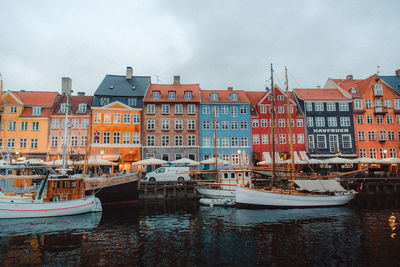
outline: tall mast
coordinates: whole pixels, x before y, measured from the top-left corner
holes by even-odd
[[[217,184],[219,179],[218,174],[218,165],[217,148],[217,143],[216,126],[216,117],[215,119],[216,106],[213,106],[212,109],[213,122],[214,136],[214,146],[215,152],[214,150],[215,155],[214,156],[215,160],[216,172],[216,182]]]
[[[89,115],[88,122],[88,127],[86,140],[85,149],[84,163],[83,170],[83,175],[87,175],[86,174],[88,159],[90,155],[90,150],[91,138],[93,134],[91,124],[92,126],[92,113],[90,108],[88,114]]]
[[[285,65],[285,77],[286,83],[287,111],[288,118],[289,132],[289,141],[290,149],[291,161],[290,174],[290,178],[293,179],[294,165],[294,155],[293,142],[292,127],[291,123],[292,119],[291,114],[291,106],[290,102],[289,89],[287,75],[287,69]]]
[[[66,103],[65,121],[64,126],[64,141],[63,148],[62,167],[62,172],[66,172],[64,174],[66,173],[67,167],[66,153],[67,153],[68,134],[68,120],[69,102],[69,96],[67,92],[66,94],[65,94],[67,98]]]
[[[275,115],[276,117],[275,110],[275,96],[273,78],[273,67],[271,62],[271,90],[272,96],[271,119],[271,136],[272,156],[272,178],[274,181],[276,177],[275,160]]]

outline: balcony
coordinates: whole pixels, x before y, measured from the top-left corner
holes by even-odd
[[[399,108],[395,108],[394,111],[395,114],[400,114],[400,109]]]
[[[356,113],[364,113],[367,111],[364,109],[354,109],[353,112]]]
[[[375,107],[374,113],[377,114],[383,114],[387,113],[387,109],[382,107]]]

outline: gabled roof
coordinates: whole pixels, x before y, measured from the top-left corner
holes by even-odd
[[[96,107],[92,107],[93,111],[95,108],[96,110],[103,109],[117,109],[136,110],[136,108],[134,108],[119,101],[115,101],[113,102],[108,104],[104,106]]]
[[[79,96],[70,96],[69,99],[69,103],[72,107],[71,106],[71,110],[73,114],[77,113],[78,109],[79,109],[79,104],[86,104],[87,106],[87,108],[86,113],[78,113],[79,114],[83,115],[88,114],[89,110],[89,106],[90,107],[93,100],[93,96],[81,96],[77,95]],[[60,114],[58,112],[61,106],[61,104],[66,103],[66,96],[63,94],[61,97],[61,99],[57,105],[54,109],[52,113],[53,115],[58,114]]]
[[[201,90],[201,102],[204,103],[250,103],[250,101],[246,94],[247,93],[243,90],[233,90],[233,88],[229,86],[228,90]],[[232,101],[228,98],[232,93],[236,93],[238,96],[238,101]],[[210,100],[210,95],[213,93],[218,93],[218,100]]]
[[[394,90],[400,93],[400,76],[379,76],[380,80],[381,79]]]
[[[335,83],[343,89],[350,93],[353,97],[359,97],[358,92],[357,83],[361,82],[363,80],[361,79],[344,79],[346,80],[338,79],[332,79]],[[354,93],[352,93],[351,90],[353,88],[357,91]]]
[[[130,79],[126,79],[126,75],[106,75],[105,77],[93,95],[98,96],[144,96],[149,85],[151,81],[151,76],[134,76]]]
[[[200,84],[181,84],[177,85],[169,84],[151,84],[145,96],[144,101],[147,102],[200,102]],[[162,96],[158,99],[152,99],[152,95],[154,91],[159,91]],[[173,91],[176,93],[176,99],[168,99],[168,93],[168,92]],[[192,99],[185,99],[184,95],[186,91],[192,92]]]
[[[256,106],[261,99],[268,93],[264,91],[249,91],[251,92],[246,92],[246,94],[250,102],[250,106],[252,107]]]
[[[319,88],[315,89],[293,89],[294,93],[298,96],[297,97],[303,100],[351,100],[351,99],[343,95],[343,94],[339,89],[335,88],[329,89],[331,88],[317,89]]]
[[[54,103],[55,100],[58,95],[58,92],[53,92],[27,91],[13,91],[12,93],[26,106],[30,106],[51,107]]]

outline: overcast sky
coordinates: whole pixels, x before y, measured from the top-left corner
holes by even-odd
[[[92,95],[106,74],[125,75],[127,66],[133,66],[135,75],[152,75],[152,83],[157,83],[156,74],[160,83],[172,83],[173,75],[181,75],[181,83],[199,83],[202,89],[225,89],[229,86],[239,89],[260,91],[264,89],[270,76],[270,63],[275,65],[275,81],[279,86],[284,87],[284,65],[289,69],[289,87],[306,88],[323,86],[328,78],[343,78],[350,73],[356,78],[365,78],[377,72],[378,65],[382,75],[394,75],[394,71],[400,68],[400,1],[272,1],[268,0],[252,1],[116,1],[39,1],[1,1],[0,46],[0,72],[3,77],[5,90],[61,91],[61,77],[71,77],[74,91],[82,91]]]

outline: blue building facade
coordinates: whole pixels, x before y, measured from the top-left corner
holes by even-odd
[[[218,168],[228,168],[246,166],[251,165],[251,141],[250,108],[250,102],[244,91],[234,90],[231,87],[226,90],[201,90],[200,115],[200,161],[215,157],[214,126],[214,119],[215,117],[217,157],[227,162],[224,166],[219,165]],[[206,165],[202,164],[201,169],[216,168],[211,165]]]

